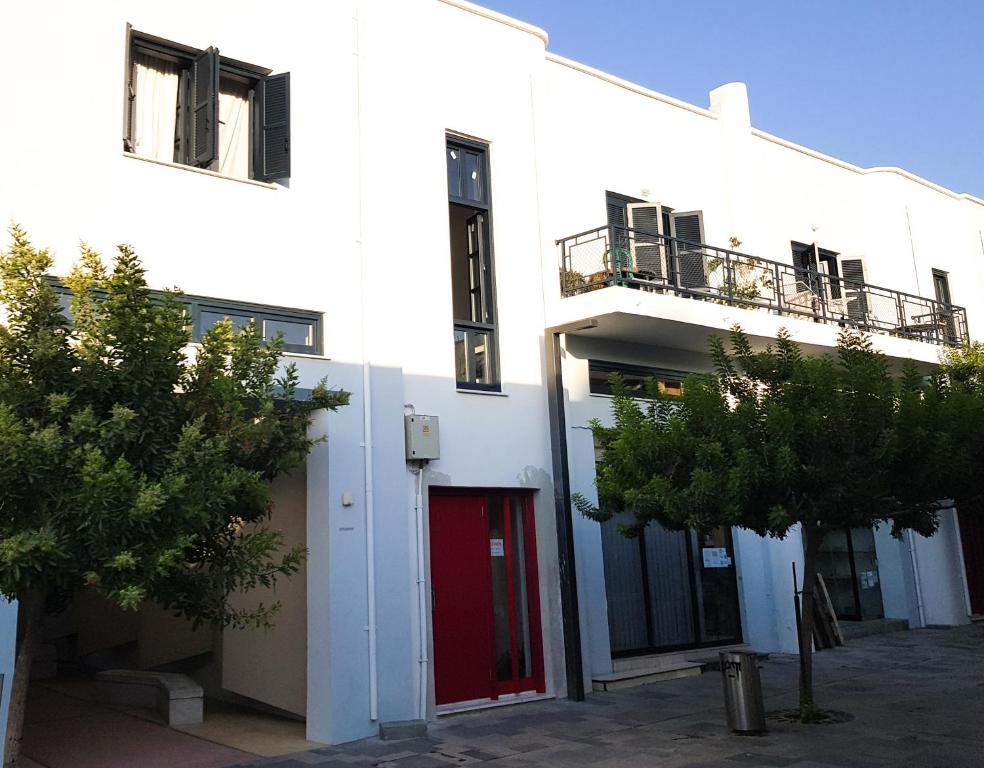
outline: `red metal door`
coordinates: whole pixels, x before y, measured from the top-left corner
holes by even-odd
[[[433,606],[432,618],[436,704],[495,698],[502,694],[544,690],[544,682],[533,508],[531,494],[489,491],[465,494],[446,491],[430,495],[430,556]]]
[[[441,704],[489,698],[493,695],[493,683],[490,673],[490,661],[493,655],[491,574],[489,563],[487,504],[484,497],[432,495],[430,501],[430,554],[432,590],[432,620],[435,663],[434,667],[436,703]]]
[[[971,609],[974,614],[984,614],[984,521],[977,515],[958,513],[961,537]]]

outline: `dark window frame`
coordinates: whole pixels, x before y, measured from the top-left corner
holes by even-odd
[[[246,316],[255,321],[265,339],[265,321],[283,321],[310,325],[312,329],[312,341],[311,345],[283,344],[283,352],[323,356],[323,314],[317,311],[209,297],[184,294],[177,294],[177,301],[185,307],[188,314],[192,343],[199,343],[207,329],[202,326],[201,316],[203,312],[228,313],[228,315]],[[56,278],[49,278],[49,283],[60,297],[71,296],[71,290]],[[151,288],[150,293],[153,300],[164,300],[165,292]]]
[[[608,378],[610,374],[615,372],[633,377],[637,377],[642,380],[648,378],[654,378],[659,381],[675,384],[681,384],[692,372],[611,361],[591,358],[589,362],[589,394],[609,397],[613,394],[608,383]],[[595,387],[597,383],[602,383],[602,391]],[[597,373],[604,373],[603,377],[594,376]]]
[[[941,269],[933,268],[932,272],[934,291],[937,301],[943,306],[948,308],[952,306],[952,296],[950,291],[949,278],[949,273]]]
[[[289,127],[289,73],[274,75],[271,69],[259,66],[221,55],[218,50],[210,48],[205,51],[143,32],[135,30],[128,23],[126,39],[125,94],[123,139],[125,151],[135,155],[133,131],[135,93],[134,82],[134,52],[139,51],[174,62],[181,67],[181,80],[178,99],[182,124],[176,125],[177,141],[181,142],[179,157],[173,160],[175,164],[215,171],[219,162],[218,151],[206,162],[196,162],[193,136],[188,130],[190,123],[185,114],[194,107],[193,78],[190,74],[194,69],[196,60],[213,49],[217,59],[216,88],[212,97],[213,135],[218,136],[219,94],[218,84],[227,77],[249,87],[249,158],[248,179],[267,182],[290,177]],[[286,93],[285,121],[287,126],[283,152],[286,156],[286,162],[281,157],[281,173],[266,174],[265,111],[264,95],[266,82],[278,78],[285,79],[284,89]]]
[[[456,380],[457,390],[502,392],[499,353],[497,296],[492,207],[492,191],[490,179],[491,155],[490,144],[456,134],[452,132],[445,132],[445,164],[448,160],[448,151],[453,148],[478,154],[480,164],[481,200],[454,194],[448,189],[448,205],[481,212],[485,220],[485,234],[484,245],[487,250],[487,295],[482,296],[482,306],[486,308],[491,322],[480,322],[452,316],[455,334],[465,332],[467,341],[469,332],[485,332],[487,341],[486,362],[489,371],[488,375],[489,383],[481,383]],[[463,190],[462,178],[464,163],[459,165],[459,188]]]

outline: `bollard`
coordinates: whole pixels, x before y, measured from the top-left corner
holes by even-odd
[[[728,726],[733,732],[749,734],[764,733],[766,728],[763,699],[758,667],[758,658],[756,652],[742,651],[729,651],[719,653],[721,667],[724,695]]]

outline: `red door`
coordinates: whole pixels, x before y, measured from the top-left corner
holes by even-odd
[[[974,614],[984,614],[984,520],[978,515],[958,513],[960,530],[971,609]]]
[[[430,500],[430,549],[436,703],[440,704],[496,698],[502,694],[544,690],[544,686],[532,498],[531,494],[500,492],[443,493],[432,492]]]

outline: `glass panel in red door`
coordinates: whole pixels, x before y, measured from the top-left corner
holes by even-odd
[[[494,674],[496,695],[532,691],[544,692],[541,636],[532,495],[512,493],[504,496],[489,496],[489,549],[491,557],[495,643],[495,663]]]
[[[431,565],[435,691],[436,703],[441,704],[491,698],[494,692],[490,669],[493,656],[492,591],[485,498],[459,495],[432,495],[430,499],[430,561]]]

